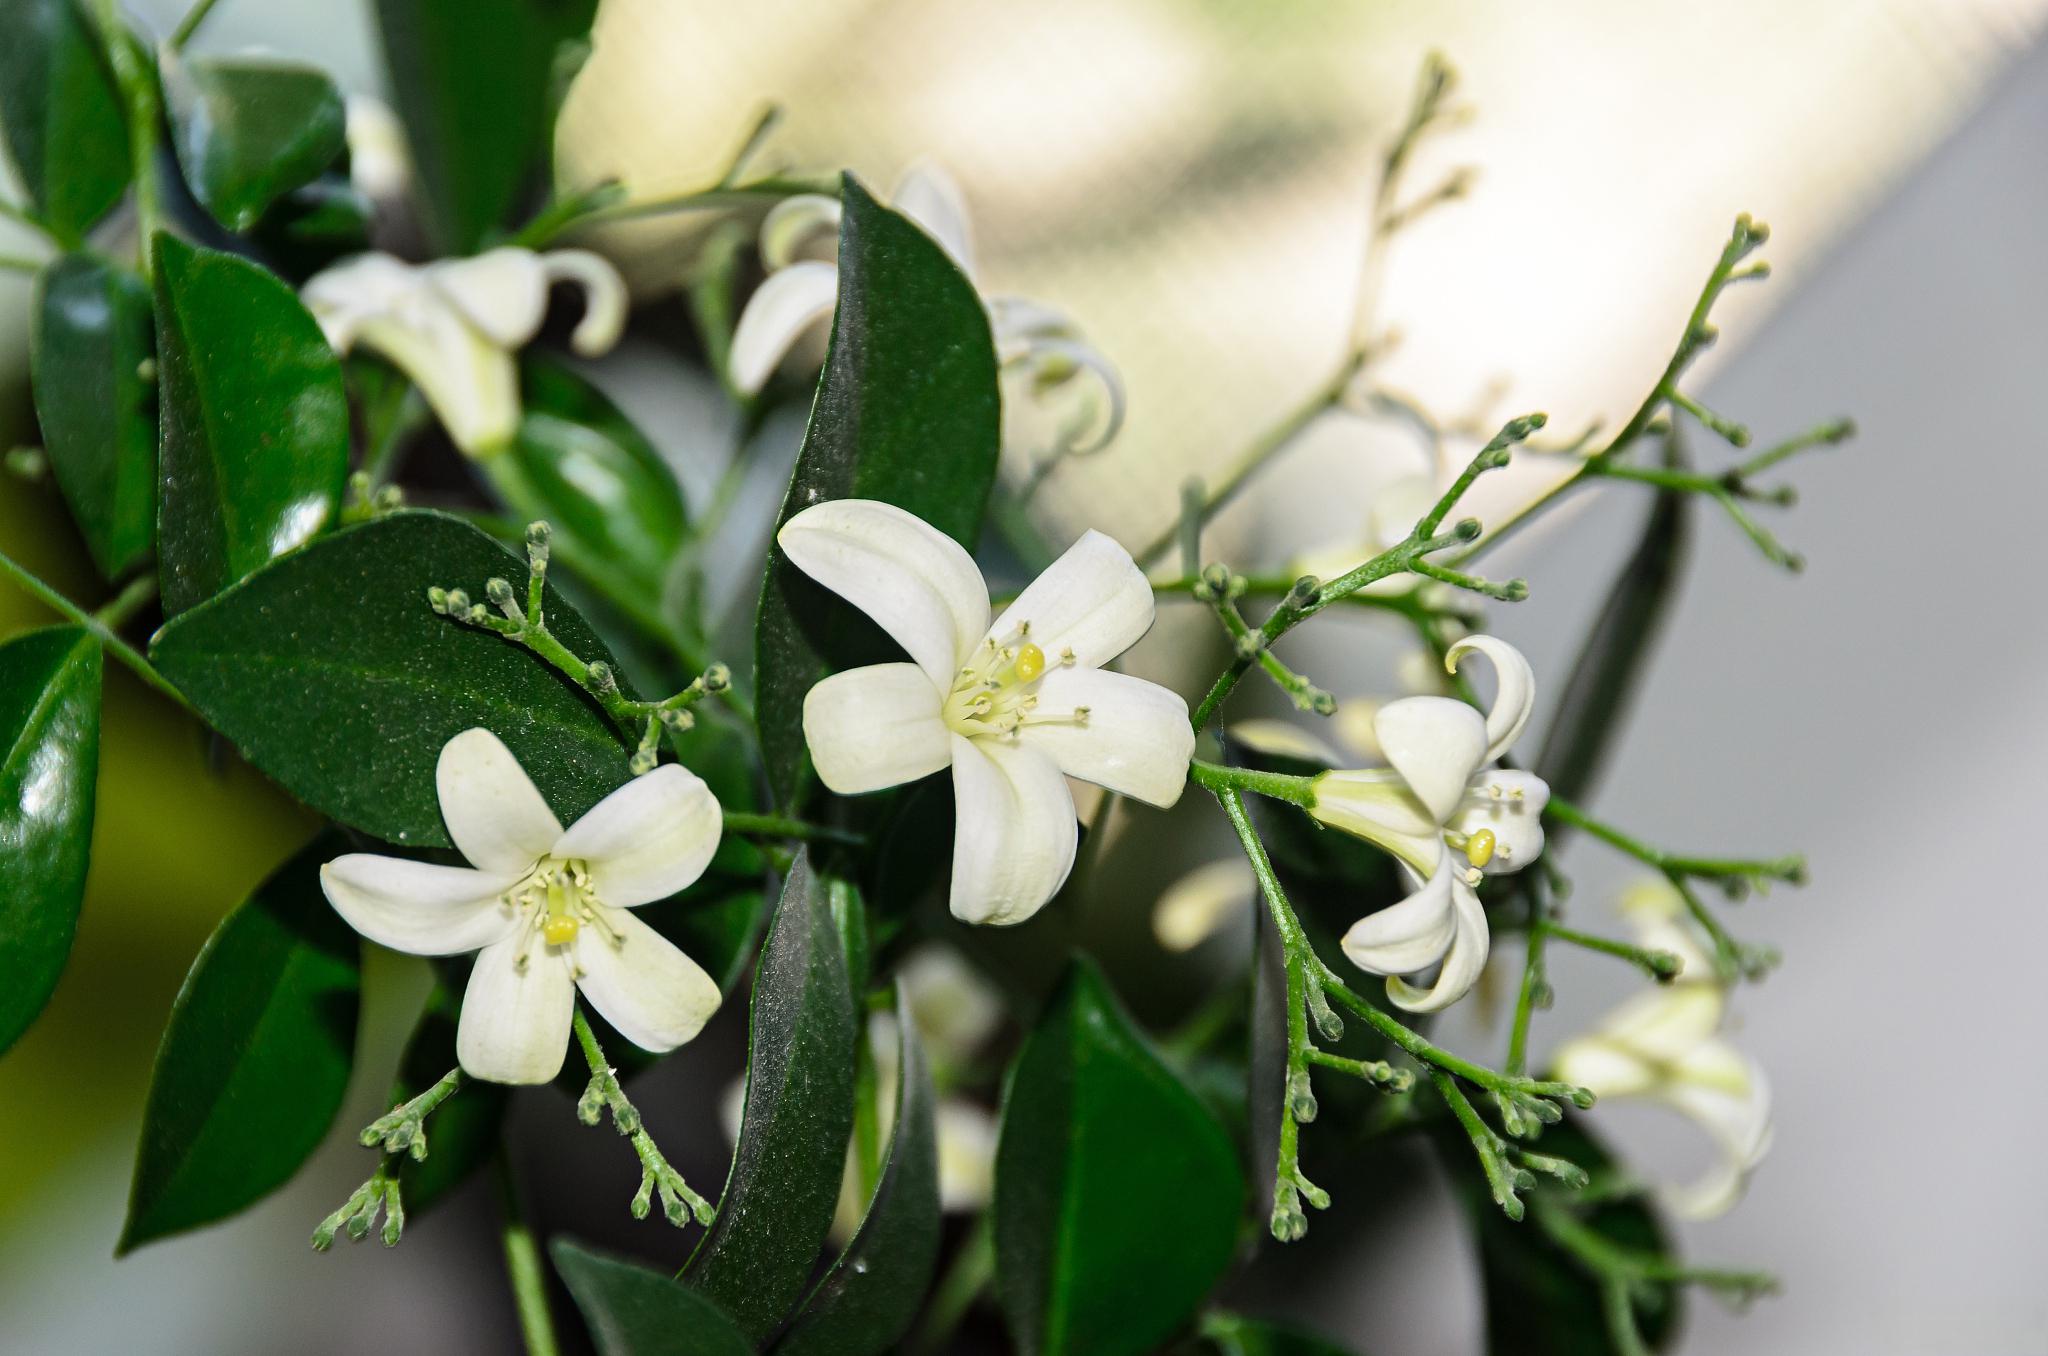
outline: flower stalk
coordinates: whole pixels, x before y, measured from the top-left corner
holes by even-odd
[[[717,1209],[697,1192],[674,1170],[646,1130],[640,1114],[627,1097],[580,1007],[573,1018],[573,1033],[590,1069],[591,1079],[577,1105],[577,1117],[586,1125],[597,1126],[608,1111],[614,1128],[629,1141],[641,1164],[642,1178],[630,1206],[634,1219],[646,1219],[654,1195],[659,1194],[664,1216],[674,1227],[685,1227],[693,1216],[700,1225],[710,1225]]]

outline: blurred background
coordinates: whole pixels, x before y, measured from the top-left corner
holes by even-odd
[[[1768,1068],[1777,1094],[1777,1145],[1741,1208],[1686,1235],[1693,1256],[1777,1271],[1786,1291],[1740,1318],[1696,1302],[1686,1352],[2033,1353],[2048,1351],[2048,1212],[2032,1136],[2048,1097],[2024,1060],[2048,1010],[2027,961],[2048,951],[2048,916],[2020,871],[2039,832],[2032,759],[2048,751],[2039,683],[2048,637],[2029,612],[2041,560],[2029,510],[2048,488],[2033,396],[2047,367],[2048,0],[1269,5],[1240,0],[1044,0],[1038,4],[602,1],[594,51],[561,125],[565,177],[622,177],[641,198],[713,179],[766,102],[786,108],[767,159],[809,171],[846,164],[881,189],[920,156],[946,166],[972,205],[986,286],[1068,309],[1129,383],[1130,426],[1108,453],[1061,467],[1033,504],[1053,540],[1096,525],[1137,547],[1171,521],[1183,477],[1217,472],[1328,374],[1349,334],[1373,171],[1430,49],[1457,65],[1470,121],[1427,144],[1411,183],[1474,165],[1473,189],[1398,238],[1380,304],[1402,337],[1381,377],[1449,417],[1549,411],[1554,433],[1623,420],[1660,370],[1737,211],[1769,221],[1773,281],[1731,292],[1693,389],[1767,438],[1850,413],[1862,436],[1793,466],[1803,502],[1773,524],[1810,562],[1800,578],[1769,568],[1718,514],[1700,514],[1690,581],[1596,806],[1652,841],[1715,853],[1808,852],[1814,884],[1743,905],[1737,931],[1783,946],[1784,968],[1737,999],[1738,1040]],[[311,833],[314,821],[241,766],[214,767],[192,729],[111,668],[93,874],[71,965],[46,1016],[0,1066],[0,1349],[22,1352],[504,1351],[514,1342],[483,1184],[408,1229],[402,1248],[311,1253],[306,1234],[368,1170],[346,1132],[376,1111],[421,980],[407,965],[383,966],[342,1131],[290,1187],[231,1224],[111,1261],[155,1039],[186,965],[219,916]],[[1304,1246],[1304,1318],[1366,1351],[1455,1356],[1479,1350],[1476,1265],[1443,1191],[1345,1195]],[[1374,490],[1423,458],[1400,425],[1330,414],[1220,522],[1209,552],[1276,569],[1308,546],[1358,533]],[[1493,572],[1527,574],[1533,598],[1492,620],[1546,675],[1562,672],[1641,514],[1630,487],[1608,487],[1504,550]],[[546,1090],[523,1098],[518,1144],[543,1217],[648,1253],[673,1244],[623,1217],[636,1169],[621,1143],[580,1129]],[[225,0],[196,45],[216,52],[255,46],[320,63],[353,91],[381,89],[371,15],[360,0]],[[733,430],[713,387],[627,350],[601,373],[700,495],[731,455]],[[727,1019],[635,1094],[694,1183],[723,1175],[716,1102],[744,1033]],[[0,547],[85,599],[92,575],[46,491],[0,482]],[[1339,695],[1387,690],[1394,651],[1368,624],[1337,620],[1300,635],[1290,656]],[[709,220],[664,219],[604,238],[644,296],[676,287]],[[1556,958],[1557,1008],[1537,1021],[1538,1054],[1636,986],[1623,968],[1575,953]],[[26,392],[27,281],[0,274],[0,441],[35,441]],[[1168,610],[1137,666],[1188,691],[1215,652],[1210,621]],[[1685,1124],[1615,1108],[1597,1121],[1648,1161],[1683,1171],[1702,1153]],[[1607,929],[1630,864],[1573,843],[1574,921]],[[1192,865],[1222,852],[1212,817],[1185,812],[1123,852]],[[768,427],[750,503],[772,505],[801,431],[800,410]],[[1530,459],[1482,486],[1480,515],[1526,498],[1558,469]],[[1176,962],[1159,986],[1198,986],[1238,937]],[[1500,1035],[1467,1003],[1444,1038],[1494,1051]],[[41,619],[33,602],[0,586],[0,633]],[[1328,1222],[1350,1210],[1383,1226],[1367,1251]],[[1142,931],[1148,897],[1090,932]],[[183,6],[147,0],[132,7],[167,32]]]

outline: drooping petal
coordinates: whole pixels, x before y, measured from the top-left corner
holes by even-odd
[[[1050,756],[1067,776],[1094,783],[1162,809],[1172,807],[1184,789],[1195,740],[1184,698],[1158,684],[1116,672],[1076,667],[1051,669],[1040,682],[1032,721],[1019,729],[1019,741]],[[1062,720],[1066,713],[1084,711],[1085,718]]]
[[[1114,440],[1127,416],[1127,397],[1119,372],[1102,352],[1081,339],[1063,337],[1034,337],[1013,342],[1014,356],[1004,356],[1006,367],[1028,377],[1030,392],[1041,397],[1057,390],[1068,390],[1080,378],[1091,378],[1101,399],[1076,402],[1076,425],[1062,434],[1066,455],[1087,456],[1104,449]],[[999,350],[1004,337],[997,335]],[[1080,394],[1084,399],[1091,394],[1084,390]]]
[[[1416,695],[1382,705],[1374,717],[1375,736],[1390,765],[1398,772],[1440,825],[1448,821],[1457,808],[1469,778],[1484,760],[1487,743],[1485,721],[1475,709],[1452,698]]]
[[[354,328],[354,346],[375,350],[404,372],[417,385],[457,448],[471,456],[484,456],[507,445],[517,430],[521,409],[515,360],[445,303],[431,300],[405,309],[402,319],[383,314],[360,318]]]
[[[423,273],[434,288],[489,340],[503,349],[518,349],[532,340],[544,319],[547,300],[548,276],[540,256],[530,250],[510,246],[491,249],[475,256],[438,261],[424,267]]]
[[[1052,760],[1035,750],[1012,744],[999,737],[974,740],[952,736],[956,822],[950,904],[953,915],[973,924],[1005,925],[1023,922],[1038,911],[1063,885],[1073,865],[1078,839],[1074,805],[1064,776]]]
[[[1111,537],[1090,529],[1017,597],[996,621],[991,633],[1006,641],[1022,623],[1030,623],[1030,639],[1043,649],[1049,665],[1060,661],[1064,651],[1072,649],[1077,667],[1095,668],[1122,653],[1144,635],[1155,619],[1152,588],[1127,551]]]
[[[549,282],[571,282],[579,284],[584,294],[584,313],[571,334],[571,346],[578,355],[594,358],[610,351],[617,343],[628,319],[629,299],[625,282],[609,261],[592,251],[577,249],[550,250],[539,258]]]
[[[1440,826],[1398,772],[1386,768],[1328,771],[1315,779],[1311,815],[1322,823],[1358,836],[1392,853],[1418,873],[1434,873],[1445,852]]]
[[[1390,977],[1385,988],[1390,1001],[1407,1011],[1423,1013],[1440,1012],[1455,1003],[1471,989],[1485,968],[1490,948],[1490,933],[1477,893],[1452,870],[1451,894],[1456,933],[1435,980],[1426,988],[1415,986],[1398,976]]]
[[[1657,1084],[1659,1076],[1655,1068],[1633,1052],[1599,1036],[1581,1036],[1565,1042],[1554,1054],[1551,1067],[1554,1078],[1586,1088],[1602,1100],[1643,1094]]]
[[[1664,1095],[1671,1105],[1700,1125],[1714,1141],[1719,1157],[1713,1168],[1692,1183],[1666,1189],[1663,1194],[1670,1209],[1685,1219],[1705,1220],[1725,1213],[1739,1201],[1753,1172],[1767,1154],[1773,1139],[1770,1090],[1761,1069],[1745,1059],[1748,1070],[1747,1087],[1739,1094],[1679,1081]]]
[[[347,854],[324,865],[319,873],[323,892],[341,917],[361,935],[391,949],[417,955],[451,955],[484,948],[506,936],[517,924],[516,914],[502,904],[501,896],[516,883],[517,877],[372,854]]]
[[[838,795],[860,794],[913,781],[944,768],[951,760],[951,734],[941,718],[941,695],[927,674],[915,664],[893,663],[853,669],[829,676],[812,687],[803,701],[803,726],[812,761],[822,782]]]
[[[561,947],[533,944],[525,967],[517,964],[526,939],[515,934],[486,947],[477,955],[465,993],[457,1029],[457,1057],[463,1072],[480,1080],[508,1084],[538,1084],[552,1081],[563,1065],[573,1017],[575,985],[567,955]]]
[[[1343,761],[1343,757],[1332,745],[1289,721],[1266,718],[1252,718],[1231,723],[1228,727],[1228,738],[1253,752],[1331,767]],[[1339,715],[1344,711],[1340,704]]]
[[[596,927],[584,927],[575,942],[575,958],[583,973],[577,982],[587,1001],[617,1030],[636,1045],[655,1054],[671,1050],[693,1039],[720,1004],[720,987],[693,959],[634,915],[615,909],[605,911],[602,922],[617,936],[615,940]]]
[[[1487,657],[1495,669],[1498,687],[1495,699],[1485,718],[1486,750],[1482,762],[1497,760],[1519,737],[1533,710],[1534,694],[1533,669],[1517,648],[1496,637],[1481,634],[1463,637],[1446,651],[1446,666],[1453,671],[1464,654],[1477,651]]]
[[[437,793],[442,815],[454,845],[471,864],[483,871],[515,876],[530,870],[563,834],[559,822],[514,755],[492,731],[478,726],[456,735],[444,745],[436,766]]]
[[[702,779],[682,766],[669,763],[637,777],[608,795],[564,833],[550,851],[559,860],[585,862],[596,897],[614,908],[631,908],[672,895],[698,880],[716,850],[722,830],[722,808]]]
[[[963,195],[956,182],[937,163],[922,159],[907,169],[895,188],[891,201],[893,207],[918,225],[940,245],[970,279],[975,275],[975,261],[971,225]]]
[[[841,221],[841,206],[837,198],[819,194],[796,194],[778,201],[763,219],[758,238],[759,253],[763,267],[771,273],[785,269],[798,261],[799,252],[820,234],[836,233]]]
[[[1344,935],[1340,945],[1348,958],[1363,970],[1380,975],[1397,975],[1420,971],[1444,958],[1456,937],[1457,919],[1452,892],[1457,868],[1447,853],[1427,881],[1400,902],[1359,919]]]
[[[960,668],[987,631],[989,608],[986,585],[970,554],[951,538],[904,509],[874,500],[844,499],[815,504],[794,515],[779,531],[776,542],[799,569],[861,610],[892,636],[941,693],[950,691]]]
[[[746,396],[758,394],[790,349],[803,334],[835,308],[838,285],[836,265],[821,261],[799,261],[770,274],[750,297],[735,326],[728,358],[728,373],[735,388]]]
[[[1195,868],[1174,881],[1154,904],[1151,917],[1154,937],[1165,950],[1177,953],[1187,952],[1217,932],[1228,917],[1245,909],[1258,889],[1248,861],[1236,855]]]
[[[1633,994],[1601,1020],[1595,1033],[1652,1064],[1669,1064],[1685,1058],[1718,1030],[1726,1010],[1726,996],[1718,983],[1711,980],[1681,979]]]
[[[1519,770],[1495,769],[1475,776],[1448,827],[1468,836],[1483,829],[1495,835],[1494,853],[1483,868],[1487,874],[1508,874],[1524,868],[1540,856],[1545,842],[1542,813],[1550,795],[1547,785],[1535,774]]]

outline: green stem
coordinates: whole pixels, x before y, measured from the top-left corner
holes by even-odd
[[[76,248],[80,242],[74,237],[59,231],[20,205],[0,200],[0,217],[25,226],[42,236],[60,251],[68,251]]]
[[[853,846],[863,846],[867,841],[864,835],[835,827],[818,825],[785,816],[739,812],[726,812],[723,818],[724,829],[735,833],[809,841],[827,841]]]
[[[140,49],[138,40],[122,19],[119,0],[100,0],[99,12],[101,35],[110,67],[123,102],[128,131],[142,275],[146,281],[154,279],[155,239],[162,222],[161,187],[157,178],[156,157],[161,119],[160,99],[155,75]]]
[[[1571,802],[1552,795],[1545,808],[1545,817],[1583,830],[1590,835],[1660,871],[1685,877],[1744,881],[1752,884],[1770,880],[1803,885],[1805,878],[1805,858],[1796,854],[1774,859],[1710,858],[1671,853],[1650,845],[1593,816]]]
[[[991,1216],[985,1212],[980,1216],[934,1290],[922,1327],[909,1347],[912,1356],[925,1356],[945,1349],[951,1337],[993,1276],[995,1261]]]
[[[1669,980],[1680,972],[1683,961],[1673,953],[1645,948],[1617,939],[1584,932],[1545,919],[1531,929],[1532,944],[1542,935],[1587,950],[1621,959],[1635,965],[1660,982]]]
[[[666,1219],[678,1228],[685,1226],[693,1216],[699,1224],[708,1225],[716,1215],[715,1207],[693,1190],[668,1162],[645,1128],[639,1112],[626,1096],[580,1005],[573,1013],[572,1029],[592,1076],[577,1106],[578,1118],[586,1125],[596,1126],[608,1110],[615,1129],[628,1139],[642,1167],[642,1180],[630,1207],[635,1218],[646,1218],[654,1195],[658,1192]]]
[[[503,1142],[493,1160],[502,1218],[500,1237],[527,1356],[557,1356],[559,1345],[547,1296],[546,1275],[535,1234],[525,1215],[523,1201]]]
[[[44,265],[44,261],[18,256],[0,256],[0,270],[30,274],[39,273]]]
[[[132,671],[148,685],[171,699],[187,711],[197,713],[183,695],[138,652],[119,637],[109,626],[71,602],[23,566],[0,552],[0,575],[10,578],[31,595],[73,623],[93,633],[107,652]]]
[[[153,571],[136,576],[113,598],[92,612],[93,619],[110,630],[118,629],[158,597],[159,579]]]
[[[175,51],[182,51],[219,0],[196,0],[175,29],[169,40],[170,47]]]
[[[1263,796],[1288,802],[1306,809],[1314,805],[1313,778],[1216,764],[1198,758],[1190,762],[1190,778],[1206,789],[1219,794],[1232,791],[1250,791]]]

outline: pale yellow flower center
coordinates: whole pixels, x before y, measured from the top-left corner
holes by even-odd
[[[594,891],[586,862],[543,857],[529,873],[501,897],[504,905],[523,916],[516,966],[523,971],[527,967],[536,935],[541,943],[566,955],[586,924],[593,926],[616,947],[624,940],[606,916],[608,909]]]
[[[1025,725],[1047,723],[1085,723],[1090,711],[1084,706],[1064,712],[1039,711],[1038,685],[1050,666],[1065,667],[1076,663],[1072,648],[1063,648],[1056,662],[1049,660],[1043,649],[1029,638],[1030,622],[1021,622],[1006,641],[990,635],[977,650],[972,660],[960,669],[942,710],[948,728],[968,737],[1012,734]]]

